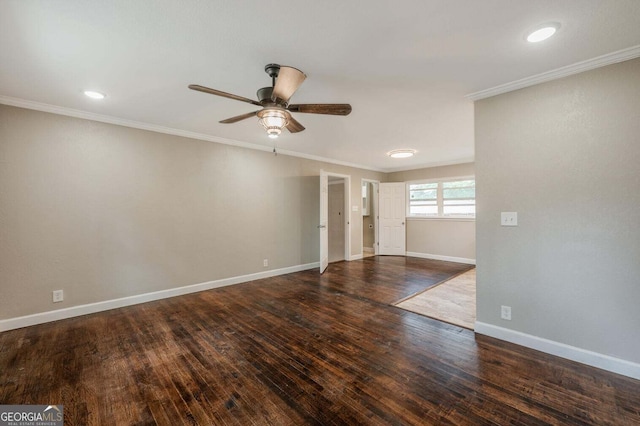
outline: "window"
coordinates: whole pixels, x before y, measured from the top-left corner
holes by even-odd
[[[416,184],[409,184],[409,216],[438,216],[438,183],[418,183]]]
[[[407,187],[408,194],[407,217],[425,217],[444,218],[448,217],[457,218],[475,218],[475,179],[471,178],[459,178],[436,181],[427,181],[408,183]]]

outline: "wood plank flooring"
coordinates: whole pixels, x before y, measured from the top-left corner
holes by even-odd
[[[475,268],[451,279],[429,288],[425,291],[395,304],[397,307],[472,330],[474,329],[476,317],[476,273]]]
[[[464,270],[468,265],[408,258],[377,257],[335,264],[321,277],[314,271],[301,272],[17,330],[0,333],[0,404],[64,404],[65,425],[304,425],[384,425],[627,425],[640,424],[640,382],[486,337],[474,336],[473,332],[393,307],[392,303]]]

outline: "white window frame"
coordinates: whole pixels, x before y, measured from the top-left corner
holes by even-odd
[[[406,218],[412,220],[440,220],[475,221],[476,215],[472,217],[464,215],[449,215],[445,216],[443,213],[444,209],[443,186],[444,183],[466,180],[475,180],[475,175],[465,176],[430,179],[425,179],[406,182]],[[410,185],[421,184],[430,184],[433,183],[437,183],[437,200],[438,214],[430,216],[418,215],[412,215],[410,212]]]

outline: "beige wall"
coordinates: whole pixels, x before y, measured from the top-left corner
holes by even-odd
[[[476,256],[475,237],[475,221],[471,220],[461,220],[447,219],[443,220],[433,219],[407,219],[407,234],[406,249],[409,255],[415,253],[438,256],[452,260],[471,262],[475,261]]]
[[[475,221],[471,220],[439,219],[409,219],[407,221],[406,239],[407,252],[411,254],[416,253],[432,257],[455,258],[461,261],[474,261],[476,257]],[[387,177],[387,182],[407,182],[419,180],[473,176],[475,173],[474,162],[456,165],[444,166],[419,169],[407,171],[390,173]]]
[[[480,101],[475,104],[476,141],[477,221],[477,321],[637,363],[640,359],[640,207],[640,58]],[[501,211],[518,212],[519,227],[500,227]],[[512,306],[512,321],[500,320],[500,305]]]
[[[387,182],[408,182],[418,180],[449,178],[469,176],[473,176],[475,173],[475,167],[474,163],[465,163],[461,164],[425,168],[412,170],[395,172],[387,174]]]
[[[0,319],[10,318],[275,269],[318,262],[319,170],[351,175],[351,205],[360,205],[360,183],[362,178],[381,180],[380,173],[208,142],[0,105],[0,282],[2,293],[0,300]],[[359,226],[352,226],[351,255],[360,254],[362,237]],[[54,305],[51,300],[51,291],[64,288],[66,301]],[[351,223],[362,220],[359,211],[351,214]],[[269,259],[269,268],[262,267],[263,258]]]

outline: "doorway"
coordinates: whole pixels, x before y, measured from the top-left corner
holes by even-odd
[[[378,240],[378,188],[379,182],[374,180],[362,179],[361,183],[362,193],[362,254],[363,258],[373,256],[378,254],[379,247]]]
[[[330,260],[330,247],[334,247],[331,261],[350,260],[351,247],[350,205],[351,176],[332,173],[320,170],[320,222],[318,226],[320,233],[320,273],[324,272]],[[330,193],[332,201],[332,212],[330,213],[329,207]]]
[[[346,244],[345,240],[346,226],[345,215],[347,214],[345,203],[345,182],[344,178],[340,178],[333,176],[329,176],[328,189],[328,233],[329,263],[346,260],[345,246]]]

